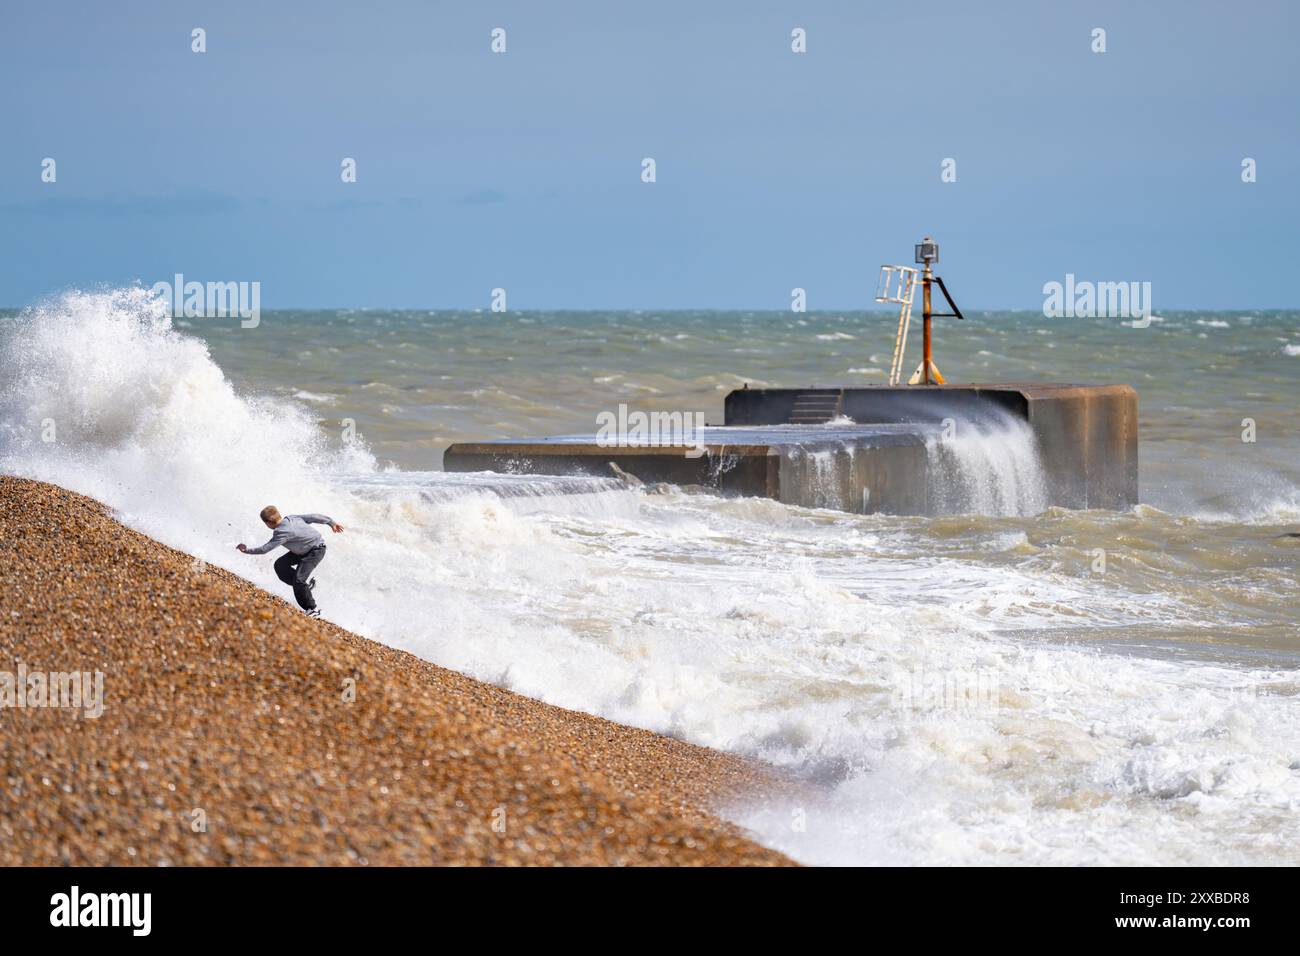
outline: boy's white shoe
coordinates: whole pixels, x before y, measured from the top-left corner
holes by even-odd
[[[320,612],[319,608],[313,608],[306,611],[307,616],[314,618],[320,618]]]

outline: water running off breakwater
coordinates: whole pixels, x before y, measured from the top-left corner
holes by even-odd
[[[1232,339],[1195,314],[1154,324],[1146,369],[1128,365],[1139,330],[1018,317],[989,318],[945,339],[947,354],[970,357],[967,378],[1129,379],[1143,392],[1144,504],[1130,513],[1041,511],[1034,499],[1033,449],[994,423],[929,447],[959,497],[947,517],[894,519],[679,492],[648,494],[606,480],[450,475],[433,470],[439,443],[465,437],[591,430],[590,416],[620,395],[709,412],[731,386],[862,379],[889,338],[887,317],[714,314],[515,315],[494,327],[483,316],[386,313],[268,314],[257,332],[176,327],[138,291],[67,295],[0,321],[0,470],[55,482],[110,503],[130,525],[279,592],[268,564],[236,556],[232,543],[254,537],[261,505],[333,512],[349,525],[321,576],[326,616],[355,631],[529,695],[790,767],[814,786],[799,804],[740,805],[731,812],[763,840],[807,862],[1300,863],[1300,673],[1295,540],[1281,537],[1300,521],[1296,476],[1294,315],[1234,316]],[[1243,447],[1236,424],[1249,410],[1268,441]],[[362,442],[337,441],[340,417],[358,421]],[[1234,370],[1213,404],[1206,391],[1222,370]],[[311,344],[305,357],[277,348],[277,338]]]

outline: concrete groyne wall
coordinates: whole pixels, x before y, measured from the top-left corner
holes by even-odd
[[[725,424],[692,432],[689,445],[648,442],[613,444],[588,436],[470,442],[453,444],[443,457],[446,470],[559,475],[611,475],[611,464],[643,481],[702,487],[724,494],[770,497],[791,504],[864,513],[929,514],[957,511],[1028,513],[1047,507],[1124,509],[1138,503],[1138,428],[1136,391],[1126,385],[993,385],[735,390],[725,398]]]

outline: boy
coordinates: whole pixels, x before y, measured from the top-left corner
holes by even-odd
[[[282,517],[275,506],[269,505],[260,511],[260,518],[273,532],[271,539],[260,547],[248,548],[241,542],[236,549],[245,554],[264,554],[282,545],[288,551],[274,562],[274,570],[281,581],[292,586],[297,603],[309,616],[318,618],[320,614],[312,594],[316,581],[311,575],[325,555],[326,549],[322,536],[310,524],[326,524],[336,533],[343,532],[343,527],[331,518],[318,514],[291,515]]]

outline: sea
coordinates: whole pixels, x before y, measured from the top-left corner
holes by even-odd
[[[935,361],[950,382],[1127,383],[1140,395],[1140,504],[1121,512],[1045,507],[1032,432],[983,429],[947,465],[953,481],[977,490],[931,518],[866,515],[670,487],[634,488],[614,479],[444,473],[441,453],[455,440],[595,433],[599,414],[628,408],[699,414],[718,425],[727,392],[749,387],[884,384],[897,320],[887,312],[266,310],[253,328],[235,318],[177,318],[144,288],[69,291],[0,315],[0,471],[56,483],[108,503],[123,523],[281,594],[268,559],[240,556],[234,544],[264,541],[258,509],[327,513],[345,525],[317,574],[324,617],[357,633],[522,694],[772,764],[797,785],[772,793],[739,794],[722,811],[760,841],[810,865],[1150,865],[1300,864],[1300,312],[1164,312],[1144,322],[994,311],[936,320]]]

